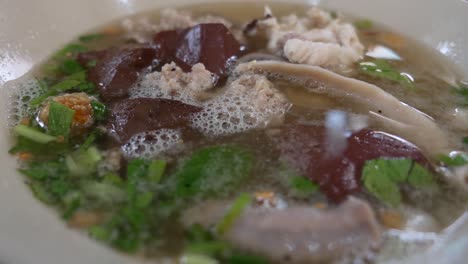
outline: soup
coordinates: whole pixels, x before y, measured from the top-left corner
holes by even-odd
[[[16,93],[11,119],[16,141],[10,152],[20,160],[19,170],[37,198],[55,208],[68,225],[121,251],[147,258],[178,263],[375,263],[402,258],[425,250],[447,235],[443,230],[454,223],[466,210],[468,157],[465,153],[468,112],[465,108],[468,88],[450,64],[420,44],[367,20],[347,18],[341,14],[310,7],[277,4],[266,7],[254,5],[247,11],[239,4],[220,4],[142,14],[109,24],[81,36],[56,53],[33,72],[34,80],[23,83]]]

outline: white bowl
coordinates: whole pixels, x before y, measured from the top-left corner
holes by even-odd
[[[109,263],[141,263],[142,261],[119,254],[68,228],[60,218],[45,206],[36,200],[25,186],[20,175],[15,171],[16,161],[6,153],[11,143],[6,123],[6,108],[8,100],[5,85],[0,90],[0,118],[2,125],[0,132],[0,204],[0,263],[8,264],[15,263],[21,264],[40,263],[54,264]],[[24,1],[0,0],[0,86],[23,75],[55,50],[78,34],[120,17],[142,11],[166,6],[209,1],[181,0],[164,1],[150,0],[90,0],[70,1],[56,0]],[[409,1],[357,0],[350,1],[330,0],[295,1],[315,4],[354,15],[364,17],[383,23],[436,49],[459,66],[462,72],[468,73],[468,32],[464,27],[468,25],[468,4],[466,0],[413,0]],[[444,245],[440,255],[436,258],[426,257],[425,263],[466,263],[468,244],[466,239]],[[244,1],[253,4],[259,1]],[[291,0],[278,1],[291,3]]]

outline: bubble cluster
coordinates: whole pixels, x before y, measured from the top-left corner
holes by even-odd
[[[121,148],[122,152],[127,159],[135,158],[152,159],[156,157],[156,156],[180,143],[182,136],[180,130],[166,129],[161,129],[156,131],[146,132],[140,133],[135,135],[125,144]]]
[[[9,90],[9,94],[10,100],[8,100],[8,125],[13,126],[19,123],[23,119],[29,116],[32,110],[29,106],[31,100],[41,95],[44,92],[38,82],[34,79],[29,78],[27,79],[21,79],[4,87]]]
[[[190,89],[167,89],[167,87],[159,87],[160,83],[156,76],[150,76],[146,75],[131,91],[131,98],[163,98],[181,101],[185,103],[202,107],[203,110],[193,115],[191,119],[191,126],[208,136],[213,136],[226,135],[244,132],[256,128],[263,128],[269,124],[280,121],[290,105],[287,100],[264,76],[258,75],[253,75],[241,76],[228,83],[225,87],[218,91],[217,96],[205,101],[200,101],[196,99]]]
[[[149,79],[144,79],[135,86],[130,90],[130,98],[159,98],[175,100],[181,101],[187,104],[196,105],[201,105],[193,96],[191,92],[187,89],[172,89],[174,90],[168,89],[161,89],[153,80]]]
[[[207,135],[225,135],[238,133],[257,128],[263,128],[272,123],[281,121],[284,114],[288,109],[290,105],[286,98],[263,76],[257,75],[252,75],[248,76],[242,76],[230,84],[224,93],[204,103],[202,111],[194,115],[192,119],[192,126]]]
[[[230,93],[226,93],[204,104],[202,111],[194,115],[191,120],[192,126],[204,134],[211,135],[225,135],[243,132],[255,128],[265,126],[268,120],[267,115],[269,114],[260,112],[251,104],[251,100],[248,96],[239,94],[234,96]]]

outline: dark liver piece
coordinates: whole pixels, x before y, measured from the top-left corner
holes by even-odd
[[[134,135],[142,132],[155,130],[163,128],[182,128],[187,126],[191,114],[200,111],[201,108],[194,106],[185,104],[181,102],[167,99],[149,98],[138,98],[134,99],[127,99],[121,100],[113,104],[110,110],[110,114],[107,126],[108,133],[119,143],[123,144]]]
[[[203,63],[208,70],[214,74],[214,82],[227,77],[227,63],[241,53],[241,46],[225,26],[218,23],[211,24],[200,24],[193,27],[181,30],[165,31],[157,33],[150,44],[119,47],[116,47],[101,51],[92,51],[79,54],[77,59],[84,67],[91,60],[97,60],[97,65],[88,71],[88,79],[95,84],[101,97],[105,101],[111,101],[128,97],[128,91],[138,78],[140,73],[151,66],[160,66],[173,61],[185,71],[190,71],[192,66],[197,63]]]
[[[325,142],[325,131],[323,127],[304,125],[299,125],[285,130],[279,145],[281,149],[283,158],[296,167],[308,177],[319,184],[323,193],[325,193],[329,199],[335,202],[339,202],[351,194],[360,191],[361,185],[360,178],[365,161],[382,157],[395,158],[411,158],[425,166],[429,166],[429,162],[418,148],[413,144],[395,136],[379,131],[374,131],[366,129],[362,130],[351,135],[348,139],[348,143],[347,147],[342,155],[336,158],[327,158]]]
[[[78,54],[78,61],[84,65],[91,60],[97,60],[97,65],[88,71],[88,80],[95,84],[100,95],[103,100],[109,101],[128,97],[128,93],[129,89],[136,81],[140,72],[149,68],[158,57],[158,52],[154,47],[148,46],[143,46],[139,47],[113,48],[102,51],[94,51]]]
[[[182,30],[174,31],[165,31],[157,33],[153,40],[154,44],[160,48],[161,52],[165,56],[162,60],[168,62],[173,61],[185,71],[189,71],[194,64],[203,63],[207,69],[215,75],[216,80],[225,78],[227,75],[227,67],[230,60],[235,58],[241,54],[242,47],[230,32],[223,24],[214,23],[208,24],[199,24],[193,27]]]

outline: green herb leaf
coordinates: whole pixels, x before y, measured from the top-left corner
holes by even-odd
[[[167,164],[167,162],[163,160],[155,160],[149,165],[148,170],[148,179],[153,182],[157,183],[160,182],[161,179],[165,171]]]
[[[17,125],[14,129],[15,133],[18,135],[28,139],[37,143],[44,144],[54,141],[57,139],[55,136],[48,135],[33,128],[29,127],[25,125]]]
[[[400,204],[401,200],[401,196],[398,183],[408,183],[412,186],[417,188],[422,187],[433,186],[434,182],[432,173],[424,167],[410,159],[402,158],[397,159],[377,159],[367,161],[364,167],[362,179],[364,181],[364,185],[369,192],[384,202],[392,206],[396,206]]]
[[[250,205],[252,201],[252,197],[248,194],[246,193],[242,193],[234,202],[231,207],[221,220],[216,227],[216,230],[217,234],[221,235],[225,233],[232,225],[236,219],[240,217],[245,209]]]
[[[53,85],[46,91],[41,95],[31,100],[29,104],[32,108],[39,106],[44,100],[51,96],[54,96],[66,91],[79,87],[82,84],[86,82],[86,71],[80,71],[82,72],[77,72],[66,77],[61,81]]]
[[[397,183],[401,183],[407,181],[409,173],[412,167],[414,162],[410,159],[399,158],[401,159],[379,159],[375,160],[375,164],[381,169],[383,174],[391,180]]]
[[[90,236],[98,240],[105,241],[106,241],[110,240],[112,233],[112,231],[100,226],[93,226],[88,229],[88,231]]]
[[[102,134],[99,130],[95,129],[97,130],[92,131],[87,137],[82,144],[81,144],[79,149],[83,151],[88,149],[101,135]]]
[[[77,60],[70,59],[66,59],[61,65],[60,68],[62,72],[68,75],[84,71],[84,69],[81,65]]]
[[[463,137],[462,141],[464,144],[468,144],[468,137]]]
[[[428,170],[419,164],[418,163],[414,163],[413,167],[410,172],[408,178],[408,183],[414,187],[424,187],[433,186],[434,184],[434,179],[432,173]]]
[[[307,197],[314,193],[318,191],[319,187],[319,186],[310,180],[302,176],[294,176],[290,178],[290,185],[296,195],[300,197]]]
[[[99,161],[101,161],[102,157],[97,148],[93,147],[89,147],[88,149],[84,150],[80,149],[73,153],[67,156],[65,160],[68,168],[72,176],[85,176],[93,174],[96,170],[97,165]]]
[[[54,203],[54,199],[52,195],[45,189],[41,183],[33,181],[29,183],[29,186],[35,197],[41,201],[47,204],[51,204]]]
[[[103,177],[103,183],[116,185],[117,186],[121,186],[123,185],[123,181],[121,177],[120,178],[117,174],[110,172],[108,173],[106,173]]]
[[[47,162],[37,162],[29,163],[27,168],[19,170],[22,174],[32,179],[41,180],[45,180],[51,177],[56,177],[54,176],[60,177],[66,175],[68,171],[62,162],[58,161],[49,161]]]
[[[468,106],[468,85],[462,84],[461,84],[457,87],[453,87],[454,91],[463,98],[463,100],[462,104],[466,106],[467,104]]]
[[[95,93],[95,89],[96,87],[93,83],[89,82],[82,82],[84,83],[80,83],[77,87],[79,91],[87,93],[87,94],[91,94]]]
[[[134,159],[129,162],[127,166],[127,176],[128,180],[136,182],[140,179],[144,179],[147,175],[147,166],[148,168],[147,162],[141,159]]]
[[[385,168],[380,164],[379,160],[371,160],[366,162],[365,167],[364,165],[362,180],[363,178],[364,185],[369,192],[383,202],[392,206],[397,206],[401,203],[402,197],[398,185],[389,178],[385,173]]]
[[[90,181],[82,185],[83,194],[89,199],[95,203],[102,205],[106,205],[108,206],[117,204],[126,201],[127,197],[125,191],[114,185],[102,182],[94,182]]]
[[[48,124],[47,126],[49,134],[53,136],[62,136],[66,139],[68,139],[70,134],[72,122],[74,117],[75,111],[61,104],[51,100],[49,108]]]
[[[373,22],[371,20],[365,19],[363,20],[361,20],[354,22],[354,26],[359,30],[368,30],[372,29],[373,25]]]
[[[135,203],[135,206],[139,208],[143,209],[148,207],[152,201],[154,196],[152,192],[144,192],[142,193],[137,195]]]
[[[100,121],[105,120],[107,112],[107,109],[105,105],[97,101],[92,101],[91,103],[93,110],[93,114],[94,118],[96,121]]]
[[[100,39],[104,37],[106,35],[99,33],[94,33],[96,34],[92,34],[84,35],[79,37],[79,41],[84,42],[88,42]]]
[[[400,83],[402,85],[408,88],[414,88],[414,81],[406,75],[401,73],[393,68],[389,63],[384,60],[375,60],[373,61],[365,61],[359,63],[359,69],[361,72],[374,77],[381,78]]]
[[[68,219],[72,217],[74,214],[79,208],[81,204],[81,200],[80,193],[78,192],[71,192],[64,197],[63,202],[65,206],[65,210],[62,216],[64,219]]]
[[[178,197],[191,197],[196,195],[209,196],[224,194],[228,191],[233,190],[249,175],[253,161],[253,155],[246,151],[234,147],[224,146],[215,146],[202,149],[194,153],[190,159],[181,166],[175,175],[176,181],[176,188],[175,192]]]
[[[458,154],[452,155],[449,156],[445,155],[440,155],[439,158],[440,161],[447,166],[453,167],[462,166],[468,164],[468,154],[462,153]]]

